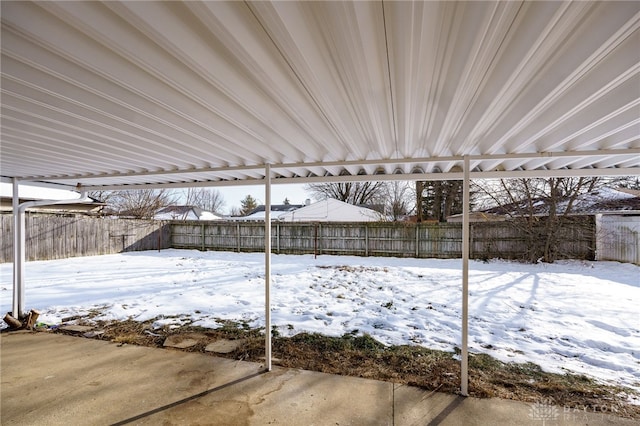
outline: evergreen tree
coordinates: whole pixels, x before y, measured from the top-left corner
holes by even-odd
[[[242,201],[241,199],[241,206],[240,213],[243,217],[247,215],[257,207],[257,202],[251,195],[247,195]]]

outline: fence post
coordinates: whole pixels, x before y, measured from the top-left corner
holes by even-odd
[[[314,229],[313,244],[314,242],[314,259],[317,258],[318,252],[318,223],[315,223],[312,225]]]
[[[419,223],[416,223],[415,226],[416,232],[416,236],[415,245],[416,243],[415,252],[415,257],[418,258],[419,258]]]
[[[365,256],[368,257],[369,255],[369,229],[368,222],[366,222],[365,225]]]
[[[169,237],[168,235],[169,241],[169,247],[172,248],[174,244],[174,228],[175,228],[173,224],[172,223],[169,227]],[[108,221],[107,223],[109,223]]]
[[[276,241],[277,253],[280,254],[280,222],[277,222],[276,225]]]
[[[475,228],[473,223],[470,222],[469,225],[469,255],[468,255],[470,259],[473,259],[473,255],[474,235]]]
[[[240,252],[241,245],[240,238],[240,223],[238,222],[236,223],[237,229],[237,250],[239,254]]]
[[[322,252],[322,224],[320,223],[317,225],[319,226],[318,235],[318,251],[321,256]]]

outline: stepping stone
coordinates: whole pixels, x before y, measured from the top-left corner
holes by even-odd
[[[209,344],[206,346],[205,351],[208,352],[212,352],[222,354],[227,354],[232,352],[245,343],[245,339],[232,340],[222,339]]]
[[[189,348],[194,346],[200,342],[201,336],[185,335],[181,335],[177,334],[175,335],[171,335],[164,340],[163,347],[171,347],[180,349],[184,349]]]

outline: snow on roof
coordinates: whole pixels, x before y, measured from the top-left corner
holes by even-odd
[[[304,205],[283,204],[277,205],[272,204],[270,210],[272,212],[287,212],[295,210],[300,208],[304,206]],[[260,205],[251,211],[246,217],[262,212],[264,218],[265,205]]]
[[[629,190],[620,190],[607,187],[602,187],[585,194],[579,195],[574,201],[571,209],[570,214],[593,214],[619,212],[640,211],[640,196],[635,191]],[[529,211],[529,208],[524,206],[524,202],[507,204],[482,211],[486,213],[490,213],[512,215],[518,215],[522,210]],[[534,201],[532,205],[534,215],[547,215],[549,211],[549,206],[546,199],[541,198]],[[559,214],[563,214],[569,203],[569,197],[558,202],[557,210]]]
[[[211,212],[202,210],[199,220],[219,220],[223,218]]]
[[[245,221],[257,221],[264,220],[265,218],[265,212],[264,210],[246,216],[232,217],[227,218],[230,220]],[[275,218],[272,214],[272,220],[275,220]]]
[[[574,211],[577,213],[596,213],[610,211],[640,210],[640,196],[626,192],[606,187],[604,187],[578,197],[575,202]],[[564,210],[565,205],[562,206]]]
[[[180,206],[172,205],[174,206],[169,206],[159,209],[154,216],[155,219],[162,220],[219,220],[221,217],[211,212],[207,211],[195,206]]]
[[[244,216],[236,217],[228,217],[227,219],[233,220],[244,221],[261,221],[265,219],[265,214],[266,212],[265,205],[260,205]],[[303,205],[295,204],[279,204],[274,205],[272,204],[270,209],[271,215],[271,219],[276,221],[280,214],[285,213],[296,210],[304,206]]]

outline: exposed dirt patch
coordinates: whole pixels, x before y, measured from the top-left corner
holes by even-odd
[[[460,364],[453,353],[406,345],[388,347],[367,335],[346,334],[341,337],[328,337],[317,334],[301,333],[291,337],[282,337],[274,335],[272,340],[274,363],[286,367],[380,380],[416,386],[426,389],[450,393],[459,393],[460,373]],[[476,397],[497,397],[533,403],[552,403],[574,411],[611,414],[621,417],[640,419],[640,406],[629,404],[627,398],[631,391],[626,388],[604,385],[584,376],[569,374],[564,375],[547,373],[535,364],[520,364],[504,363],[486,354],[471,354],[469,361],[469,394]],[[264,362],[264,330],[250,329],[246,324],[222,321],[218,329],[207,329],[189,326],[173,328],[152,329],[151,322],[122,321],[108,323],[84,322],[105,331],[98,338],[124,344],[131,344],[161,348],[168,337],[178,335],[198,336],[198,343],[186,349],[165,348],[165,350],[181,350],[256,362]],[[205,351],[206,346],[221,339],[242,340],[236,349],[227,354],[214,354]]]

